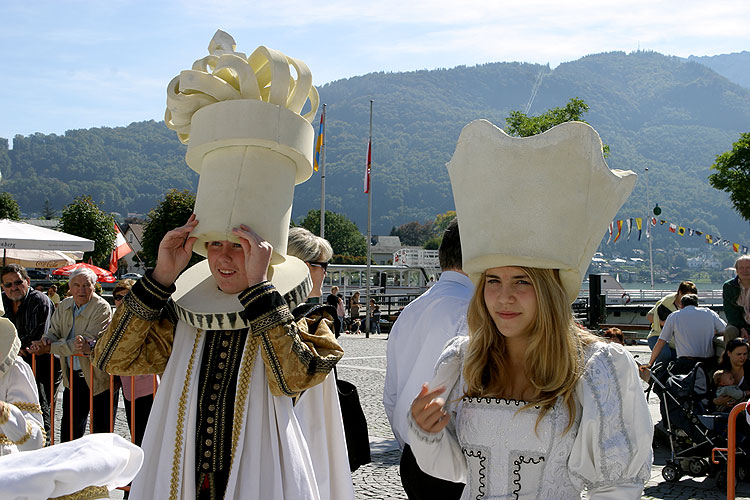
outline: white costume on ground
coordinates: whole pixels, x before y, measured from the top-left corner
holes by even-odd
[[[446,408],[452,419],[448,427],[435,434],[425,433],[410,418],[409,435],[413,452],[421,468],[427,473],[450,481],[467,483],[462,499],[497,498],[567,500],[580,499],[581,491],[586,487],[591,500],[640,499],[644,483],[649,479],[652,456],[650,431],[652,425],[635,363],[630,354],[617,344],[595,343],[588,348],[584,373],[577,385],[575,393],[576,419],[568,433],[563,432],[568,422],[567,410],[560,400],[534,430],[538,413],[536,408],[518,412],[523,402],[496,398],[471,398],[463,396],[465,387],[462,375],[463,361],[468,337],[457,337],[449,344],[439,360],[431,387],[446,386]]]
[[[387,352],[387,367],[383,398],[384,407],[392,429],[401,449],[409,443],[408,432],[407,414],[414,398],[418,394],[422,384],[432,377],[435,364],[447,342],[455,336],[468,334],[466,322],[466,313],[474,288],[470,279],[463,274],[453,271],[444,271],[436,284],[418,298],[405,307],[394,324],[388,339]]]

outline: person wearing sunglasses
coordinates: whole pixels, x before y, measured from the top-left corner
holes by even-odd
[[[335,376],[329,375],[325,381],[309,389],[300,396],[294,410],[309,446],[316,477],[329,478],[328,482],[320,485],[322,498],[350,497],[354,495],[346,446],[346,442],[335,380]],[[322,287],[329,261],[334,253],[328,241],[301,227],[289,228],[287,254],[298,258],[307,264],[312,282],[312,288],[305,302],[293,310],[294,317],[310,317],[311,313],[323,311],[323,316],[338,337],[341,326],[335,307],[321,301]]]

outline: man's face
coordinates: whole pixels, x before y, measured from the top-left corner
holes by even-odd
[[[207,258],[211,272],[217,284],[222,291],[229,294],[239,293],[248,288],[248,282],[245,264],[245,256],[243,248],[240,244],[225,240],[223,241],[212,241],[207,243]]]
[[[11,272],[3,275],[2,278],[2,285],[6,295],[13,301],[22,301],[26,296],[30,287],[30,283],[28,279],[24,279],[18,272]]]
[[[736,273],[744,283],[750,282],[750,259],[744,259],[739,261],[736,265]]]
[[[82,275],[77,275],[69,281],[69,285],[70,293],[73,298],[76,305],[80,307],[88,303],[92,299],[94,288],[94,284],[90,282],[86,276]]]

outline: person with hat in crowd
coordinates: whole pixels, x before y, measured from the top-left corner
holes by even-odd
[[[335,376],[330,373],[323,382],[305,391],[295,405],[294,410],[309,447],[316,478],[320,478],[318,487],[321,498],[352,498],[354,494],[347,449],[347,445],[341,413]],[[301,227],[293,227],[289,229],[287,254],[303,261],[307,265],[312,281],[312,287],[305,302],[297,306],[292,312],[295,317],[314,318],[325,318],[338,338],[342,326],[335,307],[321,301],[322,295],[322,287],[329,261],[333,255],[332,247],[326,239],[316,235]]]
[[[236,51],[233,38],[219,29],[209,44],[209,53],[169,83],[166,122],[188,146],[185,160],[200,176],[194,211],[186,224],[166,233],[159,246],[156,267],[133,285],[95,351],[96,363],[106,372],[122,375],[164,372],[144,437],[145,463],[132,485],[131,496],[140,500],[173,498],[292,499],[321,499],[319,484],[328,479],[317,476],[306,439],[294,412],[293,403],[305,391],[324,381],[343,353],[327,320],[317,316],[295,319],[290,311],[306,299],[312,285],[307,264],[286,253],[294,186],[312,175],[312,125],[319,99],[305,63],[261,45],[249,57]],[[207,258],[186,270],[193,251]],[[300,111],[309,102],[312,111],[302,116]]]
[[[64,388],[63,401],[63,413],[60,432],[60,442],[76,439],[84,435],[88,421],[89,413],[92,413],[93,426],[90,432],[110,432],[110,412],[116,416],[118,399],[117,395],[110,403],[109,384],[109,375],[95,366],[90,370],[90,360],[91,348],[110,322],[112,311],[106,300],[94,293],[97,275],[88,268],[77,268],[70,273],[69,284],[71,296],[62,301],[53,314],[48,332],[38,341],[33,341],[29,351],[35,354],[52,354],[60,357]],[[90,392],[93,399],[93,405],[90,404]]]
[[[8,318],[2,317],[0,321],[0,456],[22,451],[38,449],[45,445],[45,434],[36,383],[31,368],[19,355],[21,348],[21,342],[17,335],[15,326]],[[4,313],[0,301],[0,315]],[[1,475],[6,472],[0,467]]]
[[[610,221],[632,190],[636,176],[630,171],[610,170],[604,161],[600,136],[586,123],[569,122],[529,138],[512,138],[487,121],[478,120],[464,127],[448,167],[461,231],[463,269],[477,286],[467,311],[468,337],[457,337],[450,341],[437,362],[433,381],[423,386],[408,412],[410,444],[421,470],[443,479],[466,483],[463,498],[540,498],[562,500],[579,499],[585,489],[589,499],[640,499],[645,481],[650,479],[652,423],[634,359],[620,344],[603,342],[576,324],[570,310],[590,261]]]
[[[55,307],[49,298],[43,293],[31,288],[29,276],[25,268],[17,264],[9,264],[0,269],[0,277],[4,291],[2,301],[6,316],[14,325],[21,343],[21,349],[19,353],[26,363],[33,367],[44,423],[47,445],[51,438],[51,395],[56,394],[61,380],[60,360],[49,354],[37,355],[34,363],[32,359],[32,355],[27,349],[31,346],[33,341],[39,341],[48,331]]]

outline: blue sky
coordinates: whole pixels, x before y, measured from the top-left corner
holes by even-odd
[[[18,2],[5,0],[0,8],[0,57],[5,65],[0,75],[0,138],[37,132],[62,134],[68,129],[126,125],[134,121],[163,118],[166,84],[183,69],[189,69],[193,61],[207,54],[208,44],[217,27],[229,32],[237,41],[237,50],[249,54],[259,45],[269,46],[308,63],[316,85],[376,71],[404,71],[499,61],[518,61],[557,64],[602,51],[646,49],[677,56],[710,55],[750,50],[750,13],[745,0],[714,1],[586,0],[462,1],[435,0],[362,2],[341,0],[310,2],[292,0],[220,1],[75,1],[67,0]]]

